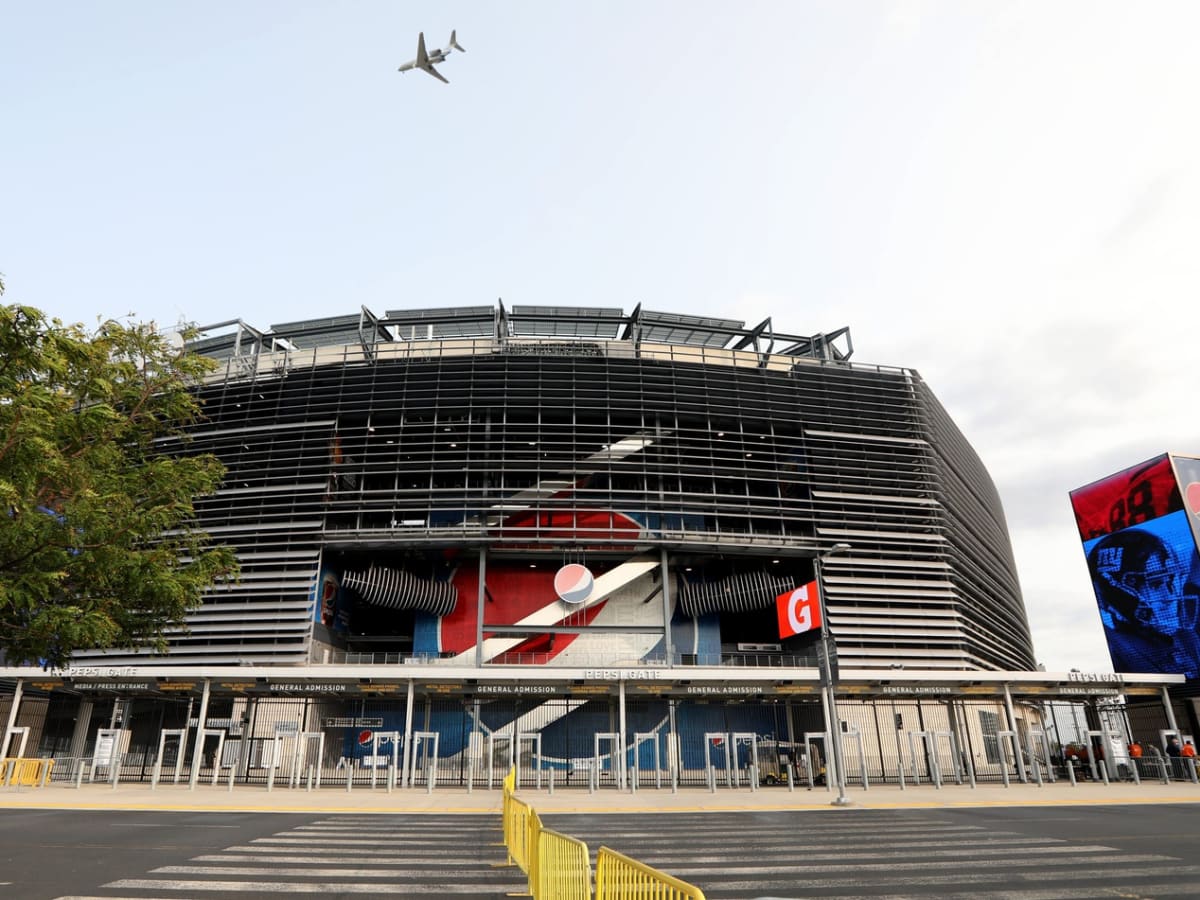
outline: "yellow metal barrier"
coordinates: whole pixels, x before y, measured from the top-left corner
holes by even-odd
[[[540,818],[532,807],[515,796],[515,767],[503,780],[502,817],[503,836],[509,863],[518,866],[527,876],[529,894],[537,900],[591,900],[591,875],[588,847],[579,840],[542,827]],[[608,848],[601,847],[598,854],[595,875],[595,900],[705,900],[703,892],[698,888]]]
[[[596,870],[596,900],[650,900],[705,900],[703,892],[696,887],[652,868],[618,852],[603,846],[598,850]]]
[[[536,880],[531,879],[531,888],[535,900],[591,900],[591,873],[589,852],[586,844],[574,838],[542,827],[539,832],[536,847]]]
[[[531,820],[535,814],[530,806],[514,796],[509,796],[507,807],[505,829],[505,843],[510,863],[514,863],[525,873],[530,873],[530,859],[532,847],[530,840]]]
[[[0,785],[11,785],[40,786],[49,780],[54,763],[54,759],[26,758],[7,758],[0,761]]]

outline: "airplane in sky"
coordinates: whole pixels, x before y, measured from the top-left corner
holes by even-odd
[[[466,51],[456,42],[456,32],[452,30],[448,44],[444,49],[437,49],[427,52],[424,41],[423,32],[419,34],[416,58],[400,66],[398,71],[405,72],[414,69],[420,69],[445,83],[450,83],[434,68],[434,64],[444,62],[452,49],[464,52]]]

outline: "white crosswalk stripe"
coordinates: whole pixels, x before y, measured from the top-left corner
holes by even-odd
[[[317,883],[313,882],[223,881],[167,881],[143,879],[124,879],[105,886],[123,889],[148,889],[186,892],[223,892],[244,893],[256,897],[268,893],[388,894],[395,895],[429,894],[435,896],[454,894],[476,893],[478,886],[456,884],[426,885],[407,883],[379,883],[375,884],[344,882]]]

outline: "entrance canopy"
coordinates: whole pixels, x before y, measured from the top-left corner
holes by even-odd
[[[665,697],[735,701],[819,697],[818,670],[811,668],[640,667],[564,668],[493,666],[482,668],[433,664],[425,665],[376,666],[218,667],[156,666],[77,666],[51,670],[29,667],[0,668],[0,681],[19,681],[26,691],[98,696],[200,696],[207,682],[211,695],[297,697],[381,697],[402,694],[468,698],[562,696],[585,698],[602,696]],[[1162,696],[1164,690],[1185,683],[1183,675],[1008,671],[924,671],[898,670],[841,670],[836,690],[839,697],[867,699],[878,698],[978,699],[1007,696],[1029,700],[1079,700],[1120,696]]]

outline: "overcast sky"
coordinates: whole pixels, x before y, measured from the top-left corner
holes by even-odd
[[[1112,671],[1067,496],[1069,490],[1165,451],[1200,454],[1195,415],[1200,223],[1200,2],[1010,2],[428,2],[23,2],[0,0],[0,263],[11,302],[29,303],[71,322],[128,314],[167,325],[241,318],[259,327],[303,318],[421,306],[508,304],[610,306],[717,315],[804,335],[851,326],[856,361],[912,367],[931,385],[990,469],[1004,501],[1038,657],[1050,670]],[[395,68],[414,56],[417,32],[440,48],[454,27],[465,50],[439,67],[451,84]]]

